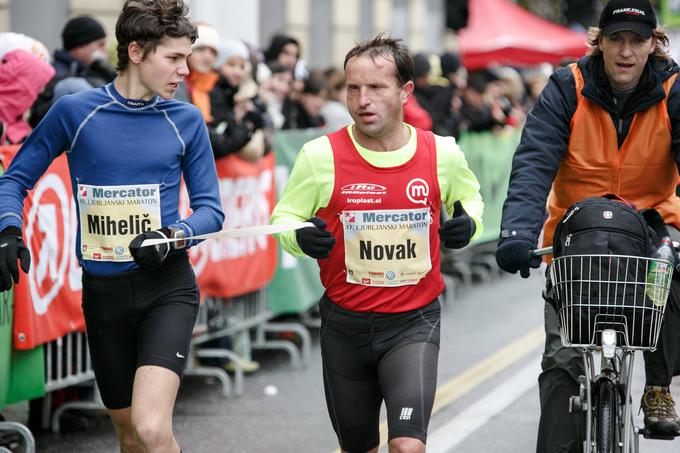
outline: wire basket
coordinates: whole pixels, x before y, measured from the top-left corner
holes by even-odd
[[[671,283],[672,265],[669,261],[654,258],[614,255],[574,255],[555,258],[550,267],[550,277],[553,287],[553,295],[560,324],[560,334],[565,347],[594,347],[600,345],[600,333],[607,328],[617,331],[617,343],[629,349],[640,350],[650,350],[656,348]],[[650,272],[650,269],[667,269],[669,272]]]

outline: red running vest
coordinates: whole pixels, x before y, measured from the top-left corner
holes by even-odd
[[[436,146],[433,133],[415,129],[417,136],[416,151],[410,160],[399,166],[384,168],[373,166],[360,155],[349,135],[347,127],[328,135],[333,154],[335,173],[334,189],[328,206],[319,210],[316,214],[325,220],[329,230],[337,241],[328,258],[319,261],[321,280],[329,299],[345,309],[362,312],[396,313],[417,309],[430,303],[443,291],[444,285],[440,270],[440,241],[438,235],[440,219],[441,196],[437,173]],[[430,211],[431,220],[429,231],[431,270],[416,284],[386,287],[368,286],[346,282],[344,230],[340,217],[343,211],[366,211],[422,209],[427,207]]]

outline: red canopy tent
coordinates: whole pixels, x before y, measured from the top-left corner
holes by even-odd
[[[459,41],[463,62],[466,68],[470,70],[484,69],[493,64],[516,66],[528,66],[545,62],[556,64],[567,58],[580,58],[587,50],[587,35],[547,21],[525,10],[508,0],[470,0],[468,26],[459,32]]]

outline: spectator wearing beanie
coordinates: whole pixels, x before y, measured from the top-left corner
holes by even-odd
[[[249,56],[248,50],[245,44],[239,40],[231,39],[222,42],[215,61],[214,67],[217,71],[219,75],[215,88],[210,92],[210,99],[212,111],[216,121],[219,121],[220,112],[224,110],[232,110],[234,106],[234,96],[238,89],[247,72]]]
[[[452,95],[452,90],[450,87],[450,83],[446,80],[447,87],[430,83],[429,75],[431,68],[429,61],[429,56],[423,53],[419,53],[413,56],[414,66],[414,89],[413,93],[420,106],[426,110],[432,119],[432,129],[437,135],[448,136],[452,135],[450,130],[447,129],[447,117],[450,111]]]
[[[53,64],[57,77],[73,76],[86,78],[92,86],[101,86],[113,80],[117,75],[107,60],[106,33],[102,25],[96,20],[88,16],[80,16],[69,19],[62,30],[62,40],[63,48],[54,52]]]
[[[442,76],[448,78],[459,70],[461,62],[459,55],[452,52],[444,52],[440,57],[440,64],[441,68]]]
[[[463,121],[461,111],[463,104],[463,93],[467,85],[467,72],[461,63],[460,54],[446,51],[440,55],[440,64],[442,75],[450,83],[451,97],[450,109],[446,118],[446,127],[453,137],[460,137],[461,122]]]
[[[190,73],[184,80],[184,90],[180,90],[175,94],[175,99],[192,103],[198,107],[201,112],[206,123],[211,123],[213,119],[209,95],[218,80],[218,73],[213,69],[220,46],[220,37],[216,29],[206,23],[197,23],[198,37],[192,46],[192,52],[187,61]]]
[[[215,86],[209,94],[211,112],[213,119],[208,125],[209,135],[215,158],[220,158],[240,151],[250,142],[255,131],[262,128],[263,124],[261,116],[254,113],[243,115],[235,110],[235,98],[247,73],[249,54],[246,46],[241,40],[226,40],[221,43],[214,67],[218,71],[219,77]]]

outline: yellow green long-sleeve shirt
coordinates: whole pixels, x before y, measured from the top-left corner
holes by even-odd
[[[318,210],[327,206],[333,193],[335,178],[333,155],[328,136],[322,136],[305,144],[300,151],[280,199],[275,207],[271,217],[271,224],[282,224],[306,220],[314,216]],[[452,214],[454,202],[460,200],[466,212],[476,222],[476,230],[473,239],[479,237],[483,230],[481,218],[484,205],[479,191],[480,187],[476,177],[469,168],[463,153],[453,137],[443,137],[435,135],[437,162],[437,175],[442,198],[448,214]],[[398,166],[406,162],[414,155],[416,148],[416,130],[409,124],[410,140],[400,149],[388,152],[370,150],[358,144],[352,132],[353,128],[351,124],[347,129],[353,142],[362,157],[372,165],[384,168]],[[294,230],[277,235],[284,250],[295,256],[304,255],[297,243]]]

